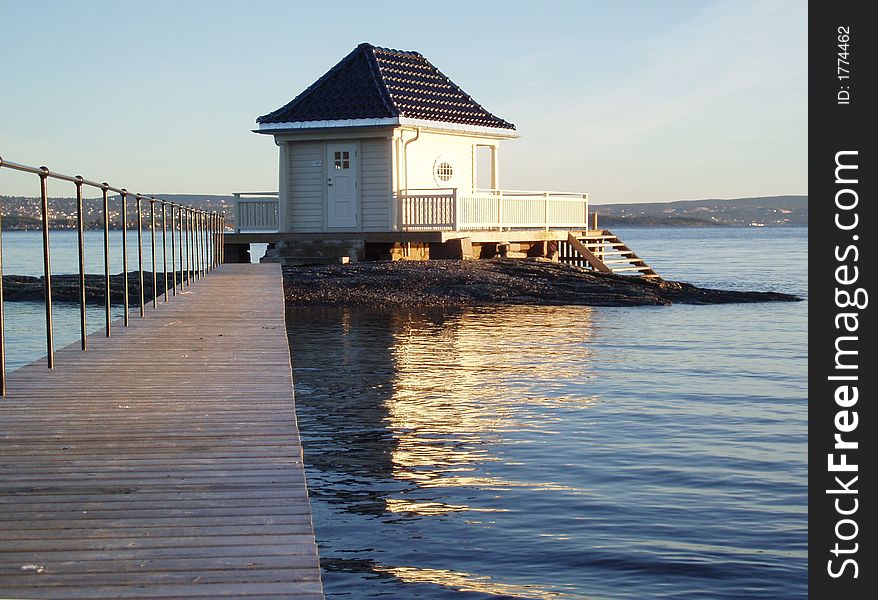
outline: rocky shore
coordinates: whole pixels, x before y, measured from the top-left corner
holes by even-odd
[[[686,304],[707,304],[802,300],[794,295],[772,292],[715,290],[678,282],[648,280],[636,277],[600,274],[581,268],[558,263],[521,259],[494,259],[471,261],[449,260],[382,262],[370,262],[341,265],[284,268],[285,297],[288,305],[315,306],[350,306],[385,307],[500,305],[509,304],[619,306]]]
[[[44,282],[43,277],[16,275],[3,275],[4,299],[8,301],[44,301]],[[79,302],[79,276],[75,274],[52,275],[52,294],[53,302]],[[87,274],[85,278],[86,282],[86,300],[88,304],[103,304],[105,300],[105,281],[103,275]],[[110,296],[112,304],[122,304],[124,297],[124,275],[121,273],[110,276]],[[131,271],[128,275],[129,291],[129,302],[133,305],[139,305],[140,299],[139,273]],[[144,271],[144,296],[150,301],[153,294],[153,279],[152,272]],[[159,293],[164,294],[164,272],[157,274]],[[168,273],[169,286],[172,286],[172,272]],[[178,271],[177,276],[179,281],[182,273]]]

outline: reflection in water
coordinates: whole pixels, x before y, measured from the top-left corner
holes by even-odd
[[[559,402],[554,387],[572,375],[586,380],[589,354],[585,351],[575,365],[567,364],[561,352],[543,352],[537,369],[530,355],[555,344],[557,340],[556,328],[572,327],[578,340],[586,341],[589,336],[589,309],[579,309],[577,322],[569,323],[571,311],[550,307],[529,310],[543,322],[553,325],[523,335],[517,309],[504,320],[502,312],[464,311],[441,318],[409,313],[395,316],[391,328],[395,333],[392,351],[393,371],[392,395],[387,399],[388,425],[396,434],[396,445],[392,453],[393,475],[396,480],[416,482],[419,486],[476,486],[480,488],[499,487],[519,484],[478,473],[477,466],[500,458],[492,454],[492,446],[502,441],[504,430],[546,429],[546,415],[533,415],[533,408]],[[527,381],[529,394],[522,396],[522,381]],[[591,398],[568,398],[582,404],[590,402]],[[551,486],[552,482],[539,482],[540,486]],[[525,411],[521,405],[533,405]]]
[[[374,569],[379,572],[389,574],[406,583],[414,583],[437,584],[461,592],[479,592],[495,597],[501,595],[506,598],[522,598],[544,600],[552,600],[571,596],[562,592],[540,590],[537,586],[503,584],[494,581],[489,577],[438,569],[403,567],[395,568],[378,566]]]
[[[719,307],[667,307],[631,309],[520,306],[408,312],[289,310],[287,314],[299,421],[326,590],[329,597],[452,598],[540,598],[597,596],[607,598],[718,597],[795,598],[805,593],[806,518],[803,308],[799,305],[730,305]]]
[[[422,517],[439,518],[458,513],[471,527],[492,529],[490,515],[515,510],[499,503],[485,492],[515,487],[536,490],[573,489],[553,481],[513,479],[490,465],[507,460],[500,448],[509,442],[506,432],[539,432],[550,435],[554,418],[544,411],[554,405],[584,408],[595,400],[563,383],[572,376],[580,383],[590,379],[588,350],[572,354],[563,337],[584,341],[590,337],[590,309],[527,308],[545,326],[523,332],[517,319],[520,309],[512,310],[505,320],[501,311],[459,310],[440,313],[289,310],[287,319],[294,367],[298,412],[305,443],[312,497],[337,511],[379,517],[386,525]],[[490,576],[412,564],[389,564],[357,561],[340,563],[324,551],[325,569],[346,567],[407,582],[431,583],[453,590],[530,598],[555,597],[560,591],[494,581]],[[338,517],[316,517],[319,539],[340,524]],[[369,541],[379,555],[389,540],[375,539]],[[462,565],[472,561],[461,555]],[[336,525],[321,526],[331,519]]]

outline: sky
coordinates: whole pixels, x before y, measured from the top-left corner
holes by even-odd
[[[514,123],[522,138],[504,143],[500,154],[501,188],[589,192],[594,203],[807,194],[807,3],[803,0],[624,0],[549,2],[516,1],[350,2],[152,0],[144,2],[0,0],[0,158],[74,174],[143,193],[223,193],[277,190],[277,149],[271,137],[252,133],[256,117],[286,104],[361,42],[420,52],[492,113]],[[0,195],[38,195],[37,178],[0,169]]]

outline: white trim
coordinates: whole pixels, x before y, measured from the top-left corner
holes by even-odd
[[[443,122],[420,119],[398,117],[399,126],[409,126],[435,130],[460,132],[496,136],[512,139],[520,136],[515,130],[502,128],[471,125]]]
[[[470,125],[401,117],[384,118],[333,120],[269,123],[259,123],[257,133],[264,133],[308,129],[361,127],[376,126],[403,126],[420,127],[440,131],[449,131],[501,137],[509,139],[520,137],[514,130],[501,128]]]
[[[266,131],[305,129],[354,127],[372,126],[399,125],[399,119],[395,117],[391,118],[356,119],[338,120],[329,120],[298,122],[262,123],[258,124],[259,132]]]
[[[278,231],[284,232],[288,230],[289,226],[289,213],[290,207],[289,203],[290,191],[288,185],[288,180],[290,167],[289,158],[289,144],[282,142],[278,144],[279,150],[279,167],[278,192]]]

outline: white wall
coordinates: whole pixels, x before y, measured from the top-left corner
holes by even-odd
[[[360,164],[360,222],[362,231],[391,231],[391,139],[370,138],[361,140],[359,154]]]
[[[296,232],[319,232],[324,230],[325,184],[324,167],[325,143],[316,141],[303,141],[301,142],[289,142],[287,148],[287,168],[286,219],[287,231]]]
[[[423,131],[414,139],[417,133],[413,130],[402,130],[402,141],[398,146],[403,158],[399,161],[401,172],[399,179],[401,186],[409,189],[457,187],[462,193],[471,192],[475,184],[474,161],[474,146],[479,145],[496,145],[500,142],[495,138],[484,138],[476,136]],[[447,162],[452,166],[453,172],[451,180],[443,181],[436,177],[436,165],[441,162]],[[415,139],[408,144],[404,142]]]
[[[357,144],[359,165],[358,196],[359,209],[357,231],[393,231],[395,216],[394,191],[399,188],[457,188],[463,193],[469,193],[474,187],[474,145],[499,145],[498,138],[464,134],[434,132],[409,128],[356,130],[344,129],[320,133],[308,131],[278,135],[278,141],[286,146],[279,154],[286,163],[280,177],[282,224],[287,232],[326,232],[326,142],[349,142]],[[450,181],[439,181],[435,175],[436,163],[448,162],[454,170]],[[416,136],[416,140],[405,144]]]
[[[392,231],[392,197],[391,140],[388,132],[385,137],[364,137],[360,139],[342,136],[334,132],[327,140],[316,139],[284,141],[285,149],[280,154],[282,160],[286,160],[285,170],[279,180],[284,191],[281,195],[281,208],[286,220],[282,222],[285,232],[326,232],[326,149],[327,141],[334,143],[352,143],[357,146],[358,174],[358,202],[357,231]]]

